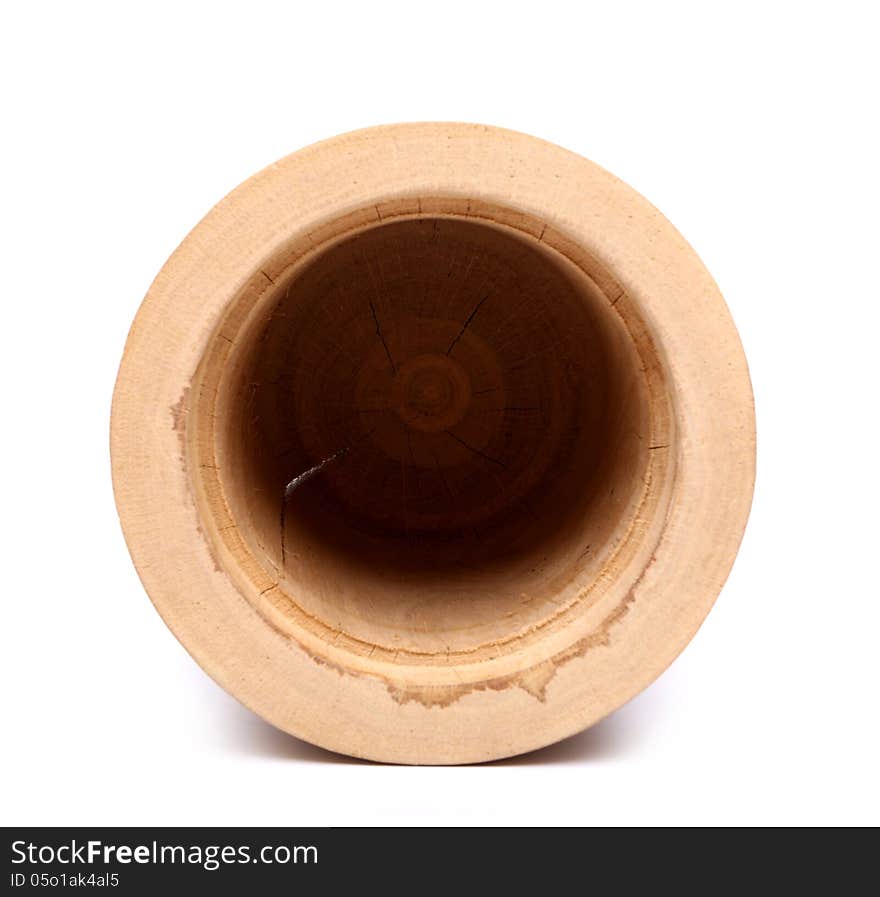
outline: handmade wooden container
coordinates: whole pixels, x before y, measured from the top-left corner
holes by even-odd
[[[297,152],[249,179],[210,212],[168,261],[149,290],[130,332],[114,395],[111,434],[115,494],[127,542],[144,586],[170,628],[206,671],[240,701],[279,728],[334,751],[385,761],[440,764],[490,760],[538,748],[580,731],[619,707],[654,680],[686,645],[710,608],[733,562],[747,517],[753,485],[755,433],[751,391],[741,344],[718,289],[692,249],[662,215],[624,183],[581,157],[527,135],[482,126],[434,123],[381,127],[344,135]]]

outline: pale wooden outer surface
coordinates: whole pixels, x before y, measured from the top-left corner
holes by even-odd
[[[277,726],[318,745],[356,756],[407,763],[462,763],[505,757],[546,745],[585,728],[626,702],[659,675],[689,641],[709,610],[732,565],[747,518],[754,477],[754,415],[747,368],[737,334],[716,285],[690,247],[662,215],[625,184],[583,158],[529,136],[483,126],[433,123],[382,127],[344,135],[295,153],[253,177],[211,211],[169,260],[150,289],[129,335],[114,397],[111,436],[115,494],[126,538],[141,579],[167,624],[207,672],[247,706]],[[666,366],[675,414],[677,465],[669,512],[652,557],[623,597],[611,589],[558,638],[557,662],[542,668],[540,687],[532,688],[508,670],[490,670],[447,704],[402,700],[386,680],[326,663],[265,620],[217,566],[202,533],[181,453],[181,431],[186,428],[186,390],[227,304],[259,266],[293,238],[320,231],[321,226],[351,210],[411,196],[453,196],[516,208],[551,225],[594,254],[615,276],[644,319]]]

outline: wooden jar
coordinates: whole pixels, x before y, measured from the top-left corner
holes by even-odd
[[[485,761],[538,748],[580,731],[619,707],[654,680],[686,645],[711,607],[733,562],[747,517],[753,485],[755,436],[752,397],[743,350],[720,293],[693,250],[661,214],[623,182],[579,156],[529,136],[484,126],[432,123],[380,127],[336,137],[291,155],[251,178],[213,209],[173,254],[150,288],[129,334],[114,396],[111,439],[115,495],[127,542],[142,581],[166,623],[204,669],[241,702],[284,731],[334,751],[385,761],[440,764]]]

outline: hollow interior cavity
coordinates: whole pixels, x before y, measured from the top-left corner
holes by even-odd
[[[538,626],[602,573],[626,533],[643,487],[650,413],[640,358],[613,304],[580,269],[533,237],[486,222],[439,216],[393,220],[342,237],[277,277],[266,276],[266,294],[235,338],[229,371],[220,383],[214,426],[220,481],[233,519],[254,557],[306,615],[364,645],[425,654],[477,650]]]

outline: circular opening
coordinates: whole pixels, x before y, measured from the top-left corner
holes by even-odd
[[[646,473],[654,446],[653,408],[645,352],[615,303],[582,268],[537,236],[485,219],[437,214],[401,218],[349,229],[316,247],[293,251],[257,272],[213,344],[199,396],[209,408],[197,430],[202,470],[216,476],[216,488],[204,488],[215,531],[235,532],[238,564],[261,591],[288,602],[336,645],[341,636],[364,652],[439,661],[460,652],[501,651],[554,616],[612,569],[625,543],[638,538],[638,516],[646,490],[659,488]]]

